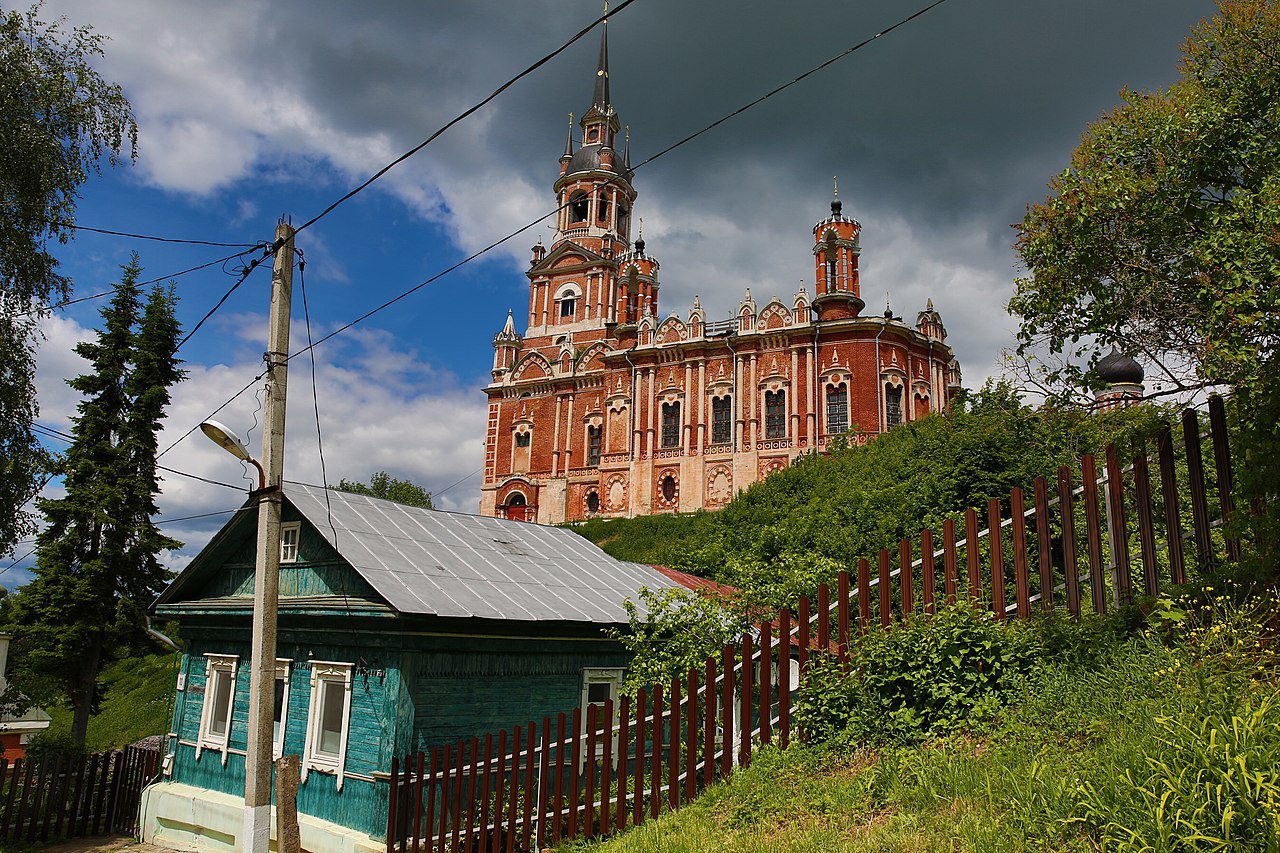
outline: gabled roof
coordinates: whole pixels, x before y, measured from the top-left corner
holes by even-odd
[[[662,589],[679,585],[647,565],[617,561],[571,530],[502,519],[416,508],[389,501],[320,487],[289,482],[283,487],[284,498],[388,604],[401,614],[517,621],[561,621],[616,624],[628,622],[623,600],[638,601],[639,588]],[[171,603],[186,571],[161,595],[161,603]]]

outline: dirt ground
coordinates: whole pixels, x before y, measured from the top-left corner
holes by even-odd
[[[94,838],[78,839],[59,843],[43,848],[42,853],[173,853],[172,849],[139,842],[128,836],[104,836]]]

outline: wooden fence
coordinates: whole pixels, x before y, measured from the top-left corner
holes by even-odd
[[[1053,481],[1038,477],[1029,495],[1015,487],[1006,501],[991,499],[982,516],[973,508],[963,513],[962,530],[949,518],[938,537],[930,529],[871,560],[860,559],[853,575],[842,571],[833,587],[821,585],[814,600],[804,597],[683,677],[613,700],[409,756],[392,760],[386,844],[388,853],[537,850],[564,839],[603,835],[637,824],[694,799],[702,788],[750,763],[754,745],[776,743],[784,748],[797,736],[791,710],[793,695],[814,653],[848,657],[852,633],[965,599],[1002,619],[1031,617],[1034,611],[1063,607],[1074,616],[1134,601],[1135,591],[1157,595],[1162,582],[1180,583],[1219,559],[1239,559],[1241,543],[1224,535],[1221,522],[1233,514],[1231,461],[1223,402],[1210,399],[1207,433],[1196,410],[1183,412],[1176,432],[1168,425],[1157,435],[1153,454],[1139,444],[1125,460],[1115,446],[1080,459],[1079,482],[1070,467],[1061,467]],[[1214,468],[1205,466],[1206,446]]]
[[[31,843],[61,839],[136,832],[140,791],[155,778],[160,762],[159,750],[127,747],[122,750],[68,758],[0,760],[0,840]]]

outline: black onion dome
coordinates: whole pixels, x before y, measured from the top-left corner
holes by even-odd
[[[1100,379],[1109,384],[1142,384],[1145,375],[1143,367],[1133,358],[1123,354],[1113,348],[1108,355],[1099,360],[1096,366],[1096,371]]]
[[[599,142],[581,146],[572,156],[566,170],[565,175],[583,172],[602,170],[600,151],[602,146]],[[607,170],[621,175],[616,165]]]

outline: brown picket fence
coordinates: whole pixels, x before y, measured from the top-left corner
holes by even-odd
[[[1169,424],[1157,434],[1153,451],[1139,443],[1124,460],[1115,446],[1080,459],[1078,483],[1072,468],[1061,467],[1053,480],[1037,477],[1029,495],[1015,487],[1006,501],[991,499],[984,511],[965,510],[960,529],[952,518],[943,523],[940,546],[933,530],[879,553],[875,561],[858,560],[855,573],[840,572],[834,587],[821,585],[814,600],[804,597],[684,676],[614,700],[392,760],[386,844],[388,853],[538,850],[562,840],[600,836],[638,825],[694,799],[702,789],[750,762],[755,744],[785,746],[798,737],[791,711],[793,693],[816,652],[848,660],[852,636],[872,625],[888,626],[912,613],[934,614],[939,606],[967,601],[1003,620],[1061,607],[1073,616],[1133,602],[1136,594],[1158,595],[1163,582],[1180,584],[1219,561],[1239,559],[1242,544],[1224,533],[1223,520],[1233,516],[1232,467],[1223,400],[1210,398],[1206,432],[1197,410],[1183,411],[1176,431]]]
[[[155,778],[160,764],[159,750],[132,747],[76,757],[56,757],[44,759],[0,759],[0,840],[21,843],[35,843],[63,839],[136,832],[138,809],[142,790]]]

